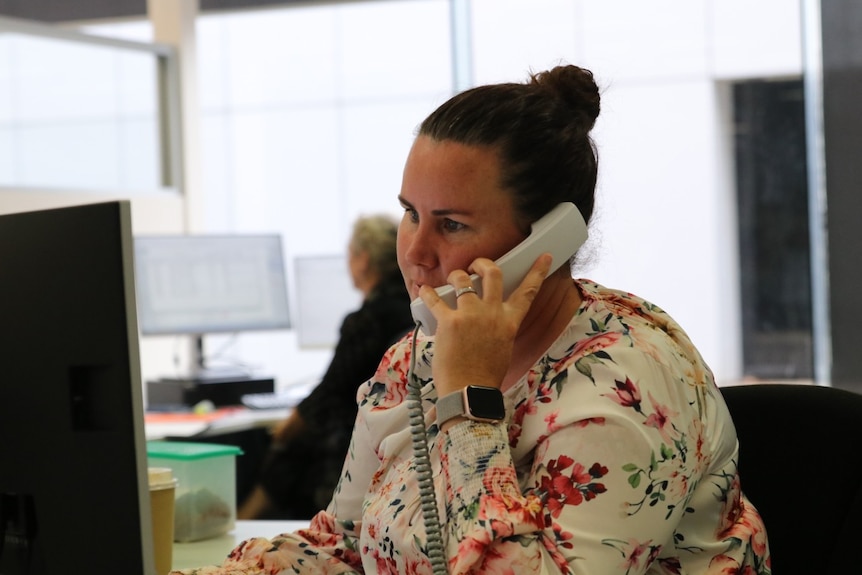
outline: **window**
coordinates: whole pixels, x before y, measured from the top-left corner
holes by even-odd
[[[734,88],[736,171],[738,202],[744,374],[762,379],[808,379],[813,378],[809,231],[804,99],[802,80],[754,81],[737,84]]]

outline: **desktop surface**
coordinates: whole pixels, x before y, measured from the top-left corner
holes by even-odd
[[[241,407],[219,409],[208,413],[196,413],[192,411],[162,412],[163,411],[146,412],[144,419],[144,425],[147,440],[211,437],[261,428],[270,428],[277,424],[288,416],[292,409],[274,409],[260,410]]]
[[[231,550],[244,540],[256,537],[272,538],[280,534],[294,531],[308,526],[309,521],[301,520],[237,520],[234,530],[219,537],[188,543],[173,543],[173,569],[182,569],[221,564]]]

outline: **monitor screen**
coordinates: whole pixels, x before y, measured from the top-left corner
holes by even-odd
[[[140,328],[142,335],[173,334],[177,336],[290,328],[285,272],[280,235],[179,235],[175,236],[139,236],[134,239]]]
[[[0,215],[0,348],[3,357],[0,381],[0,573],[62,574],[67,573],[152,575],[154,571],[135,299],[130,203],[121,201],[21,213]]]
[[[334,348],[338,341],[340,327],[347,314],[358,309],[362,303],[362,294],[354,285],[349,271],[347,255],[322,255],[320,256],[302,256],[294,259],[295,292],[297,303],[297,329],[298,343],[301,348]]]

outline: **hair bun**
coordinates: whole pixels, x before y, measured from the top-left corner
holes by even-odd
[[[571,110],[576,113],[587,127],[589,131],[593,126],[600,112],[600,98],[599,89],[590,70],[573,65],[561,65],[545,71],[531,75],[531,84],[549,91],[556,97],[562,99]]]

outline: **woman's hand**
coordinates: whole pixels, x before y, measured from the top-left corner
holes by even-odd
[[[419,294],[437,321],[432,373],[439,398],[469,385],[478,385],[500,388],[510,365],[514,342],[520,326],[548,273],[553,259],[549,254],[544,254],[537,259],[524,279],[507,300],[503,300],[502,271],[491,259],[477,258],[468,270],[481,276],[483,296],[473,293],[465,293],[456,299],[456,309],[450,308],[430,286],[422,286]],[[447,280],[456,289],[471,286],[468,271],[457,270],[450,273]]]

